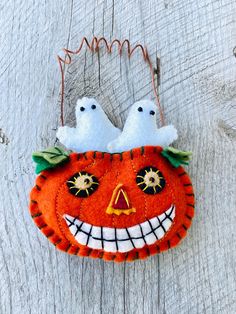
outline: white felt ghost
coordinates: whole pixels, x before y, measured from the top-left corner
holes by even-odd
[[[78,100],[76,108],[76,128],[71,128],[67,126],[59,127],[57,133],[57,137],[62,144],[67,148],[72,150],[76,152],[97,151],[107,152],[107,144],[116,138],[120,135],[121,131],[112,124],[106,115],[101,107],[95,99],[85,97]]]
[[[108,149],[110,153],[121,152],[126,151],[136,147],[152,145],[165,147],[170,145],[173,141],[178,138],[177,131],[172,125],[168,125],[158,129],[156,123],[156,117],[157,107],[152,101],[148,100],[143,100],[137,102],[133,104],[131,108],[124,126],[123,131],[119,137],[112,141],[108,145]]]

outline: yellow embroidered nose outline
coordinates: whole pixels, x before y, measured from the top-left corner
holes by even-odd
[[[109,214],[115,214],[119,216],[119,215],[124,214],[128,215],[134,212],[136,212],[136,209],[132,207],[131,207],[128,196],[126,192],[123,187],[123,184],[118,184],[114,190],[109,204],[106,210],[106,213]]]

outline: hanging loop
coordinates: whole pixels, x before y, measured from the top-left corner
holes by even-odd
[[[93,53],[99,51],[101,44],[104,44],[108,53],[112,53],[112,48],[116,43],[118,47],[118,53],[121,57],[123,48],[125,45],[127,48],[128,57],[131,58],[135,51],[139,49],[142,53],[144,61],[148,64],[150,71],[153,91],[159,112],[161,125],[164,126],[164,114],[160,102],[157,89],[155,82],[155,75],[158,75],[158,84],[159,86],[159,71],[156,69],[154,69],[148,53],[147,48],[142,46],[141,44],[137,44],[132,48],[130,43],[128,39],[122,41],[115,39],[109,44],[107,40],[103,37],[98,38],[94,36],[90,44],[86,37],[84,36],[78,49],[74,51],[64,48],[62,50],[65,54],[64,58],[58,55],[57,57],[59,64],[61,75],[61,102],[60,106],[61,111],[60,116],[62,127],[64,124],[64,98],[65,80],[64,69],[65,65],[71,64],[73,55],[79,55],[84,45]]]

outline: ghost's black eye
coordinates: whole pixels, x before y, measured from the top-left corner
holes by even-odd
[[[83,171],[73,175],[67,182],[67,184],[70,193],[78,197],[84,198],[89,196],[96,191],[99,185],[98,179],[93,175],[89,173]]]
[[[150,115],[155,115],[155,111],[151,110],[150,113]]]
[[[148,166],[144,168],[139,171],[136,177],[136,182],[138,186],[144,193],[149,194],[156,194],[160,192],[161,192],[165,185],[165,180],[162,174],[157,168]]]
[[[96,105],[93,104],[91,107],[93,110],[96,109]]]
[[[80,111],[84,111],[86,109],[84,107],[80,107]]]
[[[143,111],[143,108],[142,107],[138,107],[138,111],[141,112]]]

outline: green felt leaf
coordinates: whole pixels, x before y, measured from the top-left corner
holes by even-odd
[[[160,153],[166,158],[167,158],[172,165],[177,168],[178,167],[182,164],[187,165],[188,165],[192,155],[192,152],[186,151],[182,151],[172,147],[167,147]]]
[[[43,171],[51,168],[53,168],[55,167],[51,165],[46,161],[42,159],[43,160],[39,163],[37,163],[35,171],[37,175],[38,174]]]
[[[43,160],[44,160],[42,157],[34,156],[34,152],[32,155],[32,158],[35,163],[39,163]]]
[[[47,149],[46,150],[38,152],[34,152],[33,155],[34,157],[38,157],[42,158],[47,161],[51,164],[56,165],[61,162],[68,158],[69,153],[61,148],[57,147],[51,147]]]
[[[59,147],[51,147],[47,149],[42,151],[32,153],[32,158],[33,160],[36,164],[36,172],[37,174],[44,170],[56,167],[56,166],[61,164],[69,160],[69,153],[71,152],[66,151]]]

